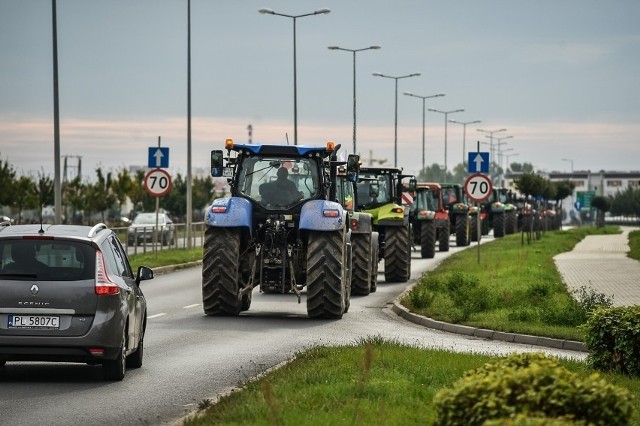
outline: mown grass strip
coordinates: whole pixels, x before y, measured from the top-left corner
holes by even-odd
[[[442,321],[507,332],[513,332],[565,339],[582,341],[585,333],[578,327],[585,322],[587,313],[567,289],[555,265],[553,257],[558,254],[569,251],[587,235],[619,233],[618,227],[593,228],[583,227],[562,231],[545,232],[541,239],[522,244],[521,234],[513,234],[481,246],[480,263],[475,249],[462,251],[446,258],[437,269],[425,275],[409,294],[403,298],[402,303],[413,312]],[[579,296],[591,301],[599,296],[585,290]]]
[[[342,347],[316,347],[297,355],[293,361],[253,382],[212,404],[200,415],[185,421],[184,425],[374,425],[430,425],[434,423],[436,414],[432,403],[434,395],[441,389],[452,385],[466,371],[480,366],[498,358],[480,354],[462,354],[439,350],[423,349],[377,338],[367,338],[355,345]],[[632,425],[640,424],[638,413],[640,401],[640,380],[617,375],[602,375],[606,380],[629,389],[635,398],[636,412]],[[562,365],[582,376],[593,374],[586,364],[569,360],[561,360]]]

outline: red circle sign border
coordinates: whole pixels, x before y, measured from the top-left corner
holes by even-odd
[[[150,195],[156,197],[160,197],[164,196],[170,192],[172,188],[172,182],[171,175],[164,169],[157,168],[151,170],[145,175],[144,184],[145,191]],[[149,189],[148,182],[152,174],[156,173],[159,172],[167,177],[169,183],[166,188],[162,192],[156,193]]]
[[[493,189],[492,183],[491,179],[487,176],[481,173],[476,173],[467,177],[464,184],[464,191],[471,200],[478,203],[485,201],[491,196]],[[469,183],[472,179],[477,177],[480,177],[484,179],[488,182],[489,189],[485,197],[477,198],[471,195],[468,190],[467,187]]]

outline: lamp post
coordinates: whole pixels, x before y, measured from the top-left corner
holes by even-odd
[[[498,165],[501,165],[501,153],[502,151],[501,146],[506,145],[507,142],[501,142],[504,140],[513,138],[513,136],[504,136],[506,137],[498,138],[499,137],[493,138],[498,141],[495,145],[495,150],[497,151]]]
[[[518,156],[520,154],[516,153],[512,153],[514,154],[509,154],[505,155],[506,159],[506,167],[509,168],[509,159],[514,156]]]
[[[464,112],[466,110],[462,109],[448,111],[444,111],[433,109],[430,108],[429,111],[434,112],[440,113],[444,115],[445,129],[445,135],[444,139],[445,143],[444,148],[444,164],[445,174],[447,170],[447,136],[448,114],[460,112]]]
[[[353,154],[357,154],[356,147],[356,53],[361,51],[372,50],[376,50],[381,48],[380,46],[375,45],[364,48],[358,49],[349,49],[336,46],[328,46],[328,50],[340,50],[350,52],[353,54]]]
[[[463,125],[463,139],[462,160],[463,169],[466,170],[465,162],[466,156],[466,126],[469,124],[474,124],[481,123],[481,120],[478,120],[466,122],[462,122],[454,120],[449,120],[449,122]]]
[[[506,148],[508,149],[500,150],[499,153],[499,164],[501,168],[503,168],[503,174],[505,170],[503,167],[503,160],[507,155],[503,153],[513,151],[515,150],[512,148]]]
[[[264,8],[259,9],[259,13],[268,14],[290,18],[293,20],[293,63],[294,97],[294,145],[297,145],[298,138],[297,135],[297,76],[296,53],[296,24],[297,18],[322,14],[326,14],[330,13],[330,9],[322,8],[324,9],[319,9],[313,12],[299,15],[290,15],[276,12],[270,9]]]
[[[422,96],[414,94],[410,92],[403,92],[404,95],[410,96],[422,99],[422,172],[425,168],[425,103],[426,99],[430,98],[441,97],[445,96],[445,94],[438,94],[426,96]]]
[[[390,78],[395,80],[395,110],[394,133],[394,167],[397,167],[397,127],[398,105],[398,80],[400,79],[412,77],[421,75],[421,73],[414,73],[406,75],[400,76],[391,76],[383,74],[375,71],[372,75],[377,77]]]
[[[570,162],[571,170],[572,175],[574,171],[574,164],[572,159],[569,159],[563,158],[560,160]]]
[[[490,138],[490,162],[493,161],[493,134],[495,133],[502,132],[508,130],[505,128],[501,128],[503,129],[488,131],[490,130],[478,129],[477,130],[477,131],[487,133],[490,135],[486,136]]]

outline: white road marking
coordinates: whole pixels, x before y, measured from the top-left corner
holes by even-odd
[[[183,307],[183,309],[188,309],[201,306],[201,304],[191,304],[193,305],[188,305]]]
[[[166,315],[166,313],[157,313],[159,314],[155,314],[147,317],[147,319],[152,319],[160,317]]]

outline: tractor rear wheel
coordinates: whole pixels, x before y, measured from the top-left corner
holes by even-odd
[[[449,240],[450,242],[450,231],[449,222],[447,221],[446,225],[439,229],[439,233],[438,237],[439,241],[439,251],[442,252],[448,252],[450,247]]]
[[[469,245],[470,240],[469,229],[469,216],[465,215],[458,215],[456,218],[456,224],[455,222],[456,230],[456,243],[457,247]]]
[[[435,256],[436,234],[436,226],[434,221],[427,221],[422,223],[421,228],[421,239],[420,243],[421,247],[421,258],[432,258]]]
[[[353,269],[351,287],[352,294],[363,295],[368,295],[371,290],[371,275],[372,269],[370,263],[373,261],[372,254],[371,234],[352,234],[351,238],[353,255]]]
[[[405,282],[410,279],[411,271],[411,244],[409,226],[390,226],[386,228],[385,233],[385,282]]]
[[[240,242],[241,234],[239,228],[224,228],[208,226],[205,232],[202,278],[203,307],[206,315],[237,315],[242,310],[241,301],[239,297],[240,261]]]
[[[324,318],[341,319],[345,310],[347,293],[346,295],[345,286],[351,286],[346,281],[345,245],[342,231],[326,232],[319,232],[311,231],[308,236],[307,259],[307,310],[309,318]]]
[[[501,213],[494,213],[493,218],[493,223],[494,237],[496,238],[500,238],[504,237],[505,233],[505,216],[503,212],[499,212]]]
[[[506,213],[505,224],[505,234],[508,235],[513,234],[517,232],[517,216],[515,210],[510,210],[510,211]]]

